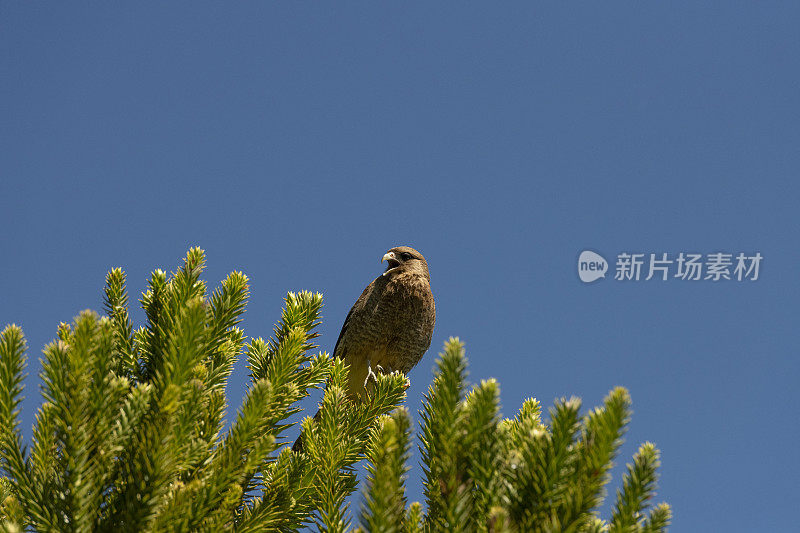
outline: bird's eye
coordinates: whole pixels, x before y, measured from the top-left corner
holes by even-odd
[[[403,252],[401,255],[402,259],[405,261],[409,260],[413,258],[412,254],[411,254],[407,252]]]

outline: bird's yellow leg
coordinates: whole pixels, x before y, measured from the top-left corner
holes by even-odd
[[[372,369],[371,365],[371,361],[367,358],[367,374],[366,378],[364,382],[364,388],[366,389],[369,382],[372,380],[377,384],[377,375]],[[380,365],[376,365],[377,372],[383,373],[383,369]]]

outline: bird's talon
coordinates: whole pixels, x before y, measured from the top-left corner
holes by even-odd
[[[367,374],[366,378],[364,382],[364,388],[366,389],[368,384],[371,380],[375,381],[377,384],[377,376],[373,370],[369,361],[367,361]],[[377,366],[378,370],[382,370],[380,366]]]

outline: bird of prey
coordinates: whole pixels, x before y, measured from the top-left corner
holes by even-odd
[[[430,345],[435,322],[435,305],[430,286],[430,277],[427,262],[421,253],[409,246],[399,246],[389,250],[381,260],[388,263],[386,271],[373,280],[364,290],[347,315],[333,351],[333,357],[343,358],[349,366],[348,395],[354,399],[366,394],[366,387],[375,370],[386,372],[398,371],[406,374],[418,363]],[[294,444],[293,450],[302,450],[302,434]]]

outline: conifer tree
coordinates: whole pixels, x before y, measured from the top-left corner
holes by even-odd
[[[534,399],[527,400],[513,419],[502,419],[499,410],[499,387],[495,380],[485,380],[466,393],[466,364],[463,345],[457,338],[450,338],[438,362],[438,372],[424,399],[420,445],[424,472],[424,486],[427,510],[421,518],[420,507],[410,506],[405,525],[407,531],[550,532],[646,532],[665,531],[672,515],[668,505],[649,506],[656,489],[659,452],[651,442],[642,445],[628,469],[610,521],[604,521],[596,514],[603,502],[612,467],[630,418],[631,404],[628,392],[622,388],[612,389],[601,406],[584,415],[580,414],[581,401],[576,398],[558,400],[549,412],[549,424],[542,422],[540,403]]]
[[[314,351],[322,304],[321,294],[288,293],[282,315],[269,339],[247,338],[239,326],[249,295],[248,278],[240,272],[233,272],[209,295],[200,277],[206,261],[202,250],[193,247],[174,274],[156,269],[139,301],[147,322],[134,330],[129,313],[125,274],[119,268],[107,273],[104,317],[85,310],[70,324],[59,325],[56,339],[45,347],[40,376],[43,403],[38,410],[31,443],[23,443],[19,420],[27,347],[21,328],[11,324],[0,333],[0,531],[244,531],[351,531],[353,514],[347,502],[358,486],[357,463],[366,457],[367,473],[358,516],[361,529],[372,532],[471,531],[567,531],[664,532],[671,517],[667,504],[650,507],[657,479],[659,452],[650,442],[642,445],[623,479],[611,517],[605,522],[597,515],[630,414],[630,398],[624,388],[611,391],[601,407],[581,416],[579,399],[557,401],[545,425],[537,400],[527,400],[513,419],[501,418],[498,382],[488,379],[467,391],[464,346],[455,338],[447,343],[421,411],[420,447],[426,502],[409,504],[405,492],[413,434],[410,412],[398,406],[405,397],[406,377],[395,373],[379,376],[364,400],[351,400],[345,393],[347,365]],[[284,445],[300,400],[323,385],[325,389],[318,418],[303,420],[304,451],[297,454]],[[250,373],[246,395],[231,424],[225,424],[225,387],[236,359],[244,358]]]

